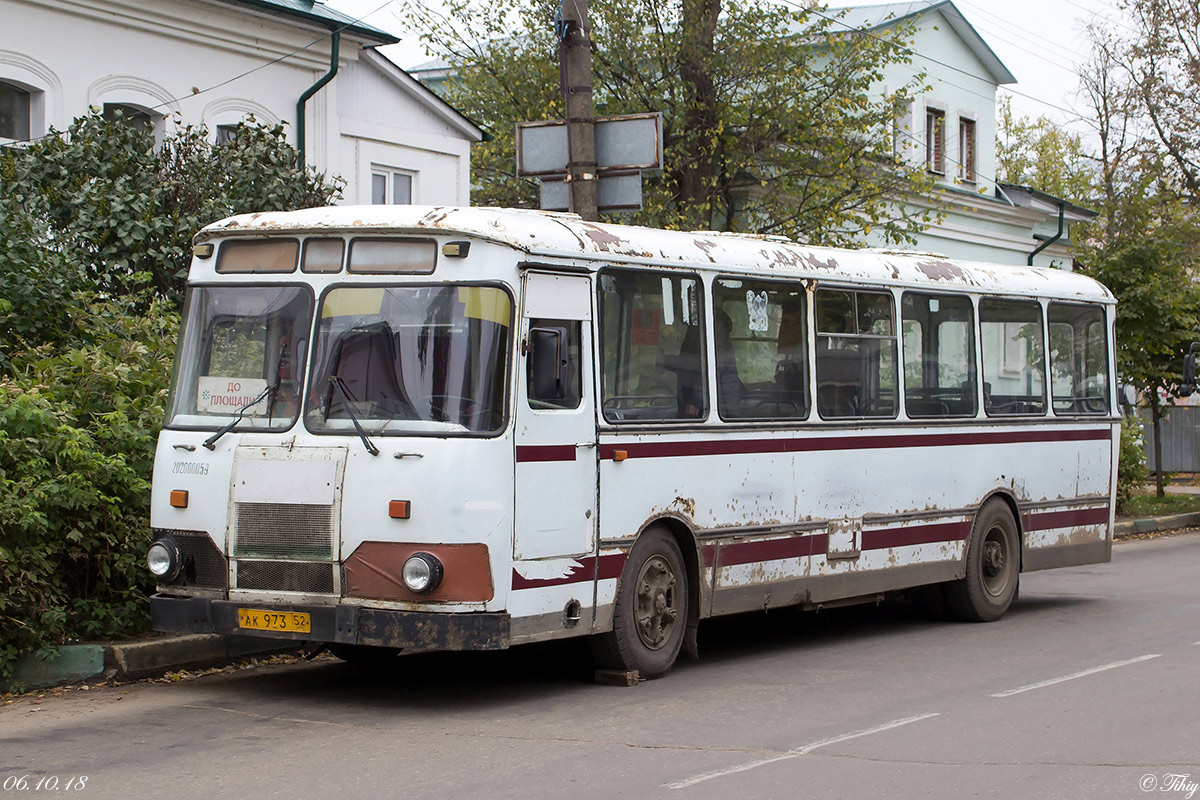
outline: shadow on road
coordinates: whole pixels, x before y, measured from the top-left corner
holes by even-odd
[[[535,700],[543,704],[592,684],[593,667],[585,640],[574,639],[527,645],[491,653],[439,653],[402,655],[383,667],[366,668],[324,657],[311,663],[281,670],[259,671],[226,676],[226,691],[251,695],[258,699],[304,696],[309,702],[392,712],[403,709],[411,712],[469,710],[476,712],[492,707]],[[987,634],[988,626],[928,618],[903,601],[811,612],[784,609],[706,620],[700,625],[700,661],[681,659],[675,670],[679,675],[707,669],[721,669],[764,656],[811,657],[816,651],[876,639],[880,648],[892,647],[894,638],[927,637],[932,646],[957,647],[964,639]],[[1041,595],[1022,598],[996,626],[1016,625],[1093,602],[1086,598]],[[592,686],[595,692],[613,692],[611,687]]]

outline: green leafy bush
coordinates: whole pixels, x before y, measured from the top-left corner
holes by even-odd
[[[1121,426],[1116,495],[1118,511],[1122,511],[1136,492],[1145,482],[1149,476],[1141,422],[1136,418],[1127,418]]]
[[[0,684],[11,678],[14,660],[24,652],[50,653],[69,639],[122,636],[145,630],[149,622],[147,594],[152,588],[142,561],[149,541],[150,475],[168,386],[192,235],[199,227],[233,213],[324,205],[339,195],[340,185],[309,169],[296,169],[296,155],[279,126],[241,125],[227,144],[212,145],[204,128],[182,127],[157,147],[151,135],[94,114],[75,121],[69,130],[20,149],[0,148],[0,462]]]

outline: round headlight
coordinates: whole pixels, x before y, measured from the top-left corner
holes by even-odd
[[[178,575],[181,565],[181,559],[178,547],[170,537],[164,537],[152,543],[147,552],[147,565],[150,572],[159,580],[168,581],[172,580]]]
[[[419,594],[432,592],[440,585],[443,575],[443,568],[441,562],[434,556],[428,553],[420,552],[411,556],[404,564],[402,572],[402,578],[405,585],[409,590]]]

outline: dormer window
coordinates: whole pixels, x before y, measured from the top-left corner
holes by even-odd
[[[0,82],[0,139],[6,139],[22,141],[30,139],[31,96],[30,92],[11,84]]]
[[[937,174],[945,174],[945,111],[940,109],[926,108],[925,147],[926,165],[928,170]]]
[[[959,160],[958,177],[965,182],[976,182],[976,120],[960,118],[959,123]]]

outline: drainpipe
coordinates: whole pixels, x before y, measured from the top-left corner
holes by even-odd
[[[297,101],[296,114],[296,126],[300,169],[304,169],[307,165],[305,141],[306,137],[305,124],[305,109],[307,101],[336,76],[339,66],[340,30],[334,30],[331,35],[331,44],[330,67],[329,71],[303,93]]]
[[[1055,235],[1044,242],[1028,255],[1027,266],[1034,266],[1034,257],[1043,250],[1060,239],[1064,233],[1065,202],[1059,202],[1058,225],[1058,231]]]

